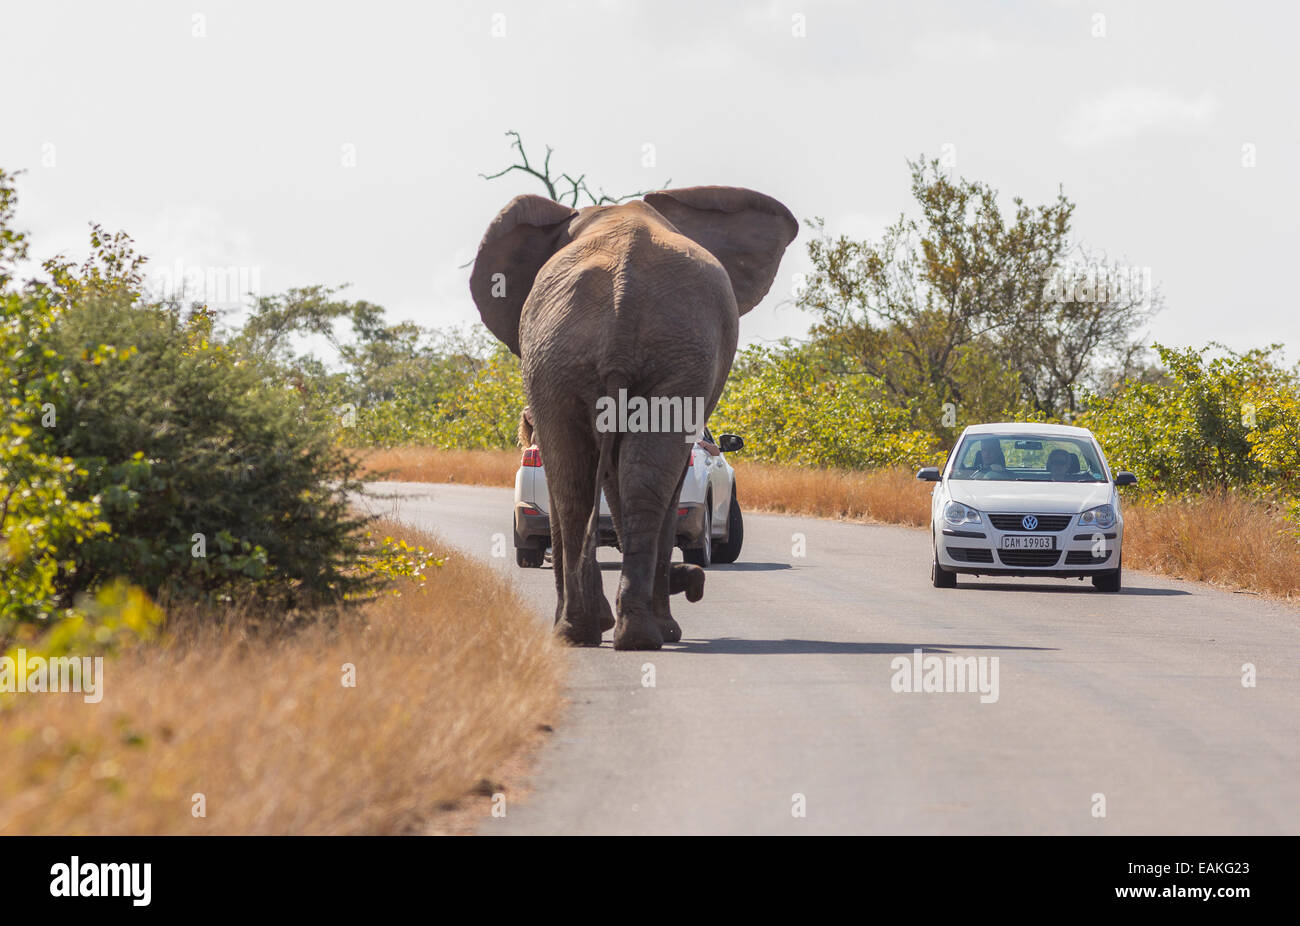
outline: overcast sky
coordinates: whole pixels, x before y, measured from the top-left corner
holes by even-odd
[[[0,122],[0,166],[21,170],[19,225],[32,232],[34,256],[84,255],[87,221],[127,230],[159,268],[242,266],[265,294],[297,285],[351,282],[351,295],[386,305],[391,317],[441,327],[476,321],[465,269],[489,220],[513,194],[543,190],[521,173],[490,182],[477,177],[511,163],[505,129],[518,129],[532,150],[554,147],[553,167],[582,172],[609,193],[706,183],[748,186],[783,200],[800,219],[822,215],[831,231],[871,237],[910,205],[906,160],[921,154],[955,160],[953,171],[1034,203],[1049,201],[1060,184],[1076,203],[1075,232],[1080,241],[1152,274],[1167,305],[1151,326],[1152,338],[1178,345],[1220,340],[1237,349],[1283,340],[1296,360],[1300,326],[1294,295],[1299,235],[1297,6],[1279,3],[961,2],[578,3],[214,2],[3,2],[5,100]],[[788,253],[773,293],[742,322],[742,344],[804,333],[812,318],[789,305],[792,275],[806,268],[806,228]]]

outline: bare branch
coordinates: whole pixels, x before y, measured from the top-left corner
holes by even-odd
[[[519,170],[538,178],[546,187],[551,200],[559,201],[554,184],[549,175],[549,164],[552,150],[548,145],[544,165],[544,169],[541,173],[530,165],[519,133],[513,130],[509,130],[505,133],[515,139],[511,146],[519,151],[522,164],[513,164],[492,175],[480,173],[480,176],[487,180],[496,179],[513,170]]]
[[[541,171],[533,167],[528,158],[520,135],[517,131],[509,130],[505,134],[512,138],[511,148],[518,152],[519,161],[491,174],[480,173],[479,176],[487,180],[497,179],[512,171],[521,171],[542,181],[551,200],[577,209],[584,198],[592,206],[621,203],[644,196],[649,190],[640,190],[620,196],[609,195],[600,187],[598,196],[592,192],[585,181],[585,172],[576,177],[566,172],[552,177],[550,165],[553,149],[546,145],[546,152]],[[666,188],[671,182],[671,178],[659,188]],[[567,189],[560,189],[561,184],[567,184]]]

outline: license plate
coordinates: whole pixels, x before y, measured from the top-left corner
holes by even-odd
[[[1001,539],[1001,549],[1008,550],[1053,550],[1055,538],[1051,536],[1004,535]]]

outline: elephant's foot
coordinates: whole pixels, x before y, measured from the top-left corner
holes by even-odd
[[[598,623],[589,621],[579,624],[565,618],[557,622],[554,627],[555,635],[570,645],[581,646],[599,646],[602,642],[603,631]]]
[[[661,648],[665,638],[656,620],[642,618],[630,620],[620,615],[614,633],[614,650],[657,650]]]
[[[656,623],[665,643],[676,643],[681,640],[682,634],[680,625],[670,616],[656,617]]]
[[[671,565],[669,580],[669,593],[674,594],[685,591],[687,600],[691,602],[697,602],[702,599],[705,580],[705,571],[698,565],[680,563]]]

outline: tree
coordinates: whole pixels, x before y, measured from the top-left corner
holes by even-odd
[[[1078,269],[1066,259],[1079,251],[1068,238],[1074,206],[1061,191],[1053,202],[1033,208],[1014,198],[1014,215],[1003,216],[996,191],[986,183],[945,176],[937,160],[909,162],[912,192],[921,212],[918,219],[902,215],[876,242],[829,237],[820,218],[808,223],[818,233],[808,246],[814,270],[797,304],[819,317],[812,332],[849,368],[876,375],[899,400],[916,400],[932,428],[950,432],[955,425],[943,412],[946,402],[959,407],[962,421],[992,417],[1021,405],[1021,412],[1049,416],[1074,411],[1074,387],[1107,355],[1127,353],[1135,330],[1145,318],[1143,303],[1126,297],[1097,299],[1095,290],[1080,290]]]
[[[240,330],[239,337],[242,346],[252,354],[269,361],[292,363],[295,359],[292,352],[292,337],[310,335],[323,336],[337,350],[341,346],[335,332],[335,325],[340,319],[349,321],[356,336],[364,340],[382,335],[385,329],[383,307],[364,301],[349,301],[338,297],[346,287],[317,285],[293,288],[281,293],[257,298],[250,316]]]

